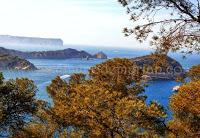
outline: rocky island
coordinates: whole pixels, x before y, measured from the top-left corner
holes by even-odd
[[[17,56],[13,56],[4,54],[5,55],[0,55],[0,70],[37,70],[37,69],[33,64],[26,60],[18,57]]]
[[[107,55],[106,54],[102,52],[100,52],[96,53],[93,57],[93,58],[102,59],[107,59]]]
[[[142,68],[143,74],[144,74],[143,77],[150,80],[174,80],[178,78],[176,77],[183,77],[185,76],[185,72],[182,66],[179,62],[172,58],[166,55],[157,55],[151,54],[153,55],[141,56],[143,57],[138,57],[131,59],[134,63],[141,68]]]

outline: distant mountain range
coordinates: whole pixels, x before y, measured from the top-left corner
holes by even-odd
[[[61,39],[47,38],[30,37],[13,36],[7,35],[0,35],[0,45],[3,46],[24,46],[28,47],[33,46],[63,46],[63,41]]]
[[[15,56],[17,56],[21,58],[28,59],[62,59],[79,58],[88,58],[86,59],[92,58],[105,59],[108,57],[102,52],[100,52],[94,55],[92,55],[84,51],[79,51],[75,49],[68,48],[68,49],[52,51],[42,51],[28,52],[24,52],[16,50],[8,49],[1,47],[0,48],[0,55],[4,55],[5,54]]]

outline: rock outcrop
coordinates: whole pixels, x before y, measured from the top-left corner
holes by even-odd
[[[0,55],[0,70],[37,70],[37,69],[33,64],[26,60],[18,57],[16,56],[7,55],[3,54],[5,55]]]
[[[102,59],[107,59],[107,55],[106,54],[102,52],[100,52],[96,53],[93,57],[93,58]]]
[[[131,59],[137,65],[142,69],[144,76],[142,77],[152,80],[173,80],[177,78],[178,77],[183,77],[185,76],[185,72],[183,68],[179,62],[172,58],[168,56],[164,55],[146,55],[148,56],[144,56]]]

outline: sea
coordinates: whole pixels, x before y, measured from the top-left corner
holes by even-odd
[[[102,59],[92,59],[88,60],[84,59],[68,59],[64,60],[46,59],[27,59],[36,66],[40,70],[32,71],[2,71],[4,76],[7,80],[12,79],[24,77],[27,78],[32,79],[35,83],[38,89],[37,95],[36,95],[38,99],[44,100],[51,103],[51,100],[46,91],[46,88],[56,76],[60,76],[63,79],[69,79],[70,75],[74,73],[83,73],[87,74],[89,68],[95,65],[107,61]],[[172,90],[174,86],[181,85],[178,82],[170,80],[160,80],[158,81],[154,81],[148,82],[148,87],[145,88],[145,94],[147,97],[147,105],[152,101],[156,101],[160,104],[164,106],[170,116],[171,113],[169,107],[169,102],[170,96],[174,93]],[[80,48],[80,50],[84,50],[92,54],[97,52],[102,51],[107,54],[109,59],[116,58],[132,58],[145,55],[152,53],[152,50],[136,49],[116,48]],[[200,55],[195,54],[189,55],[185,58],[183,58],[183,55],[178,53],[170,53],[169,55],[173,58],[180,62],[186,71],[194,65],[200,64]]]

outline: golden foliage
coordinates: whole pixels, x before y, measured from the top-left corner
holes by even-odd
[[[173,119],[169,124],[169,128],[172,130],[174,135],[176,136],[185,138],[190,137],[199,137],[200,135],[200,80],[192,82],[191,82],[180,87],[179,91],[171,97],[170,102],[170,106],[174,114]]]
[[[194,66],[189,70],[188,75],[192,80],[200,80],[200,64],[195,66]]]
[[[93,80],[106,85],[114,90],[123,91],[124,94],[128,93],[129,90],[134,90],[131,92],[134,93],[133,91],[136,90],[135,93],[139,92],[143,91],[143,89],[140,84],[142,76],[142,70],[134,63],[128,59],[123,59],[117,58],[115,59],[109,60],[101,64],[99,64],[93,67],[89,70],[89,74],[92,79]],[[134,84],[134,89],[131,89],[131,87],[128,88],[127,86],[131,84]]]
[[[139,76],[134,80],[127,71],[121,73],[113,69],[114,67],[121,68],[132,66],[134,64],[126,59],[114,59],[99,65],[97,65],[98,69],[103,68],[106,63],[108,70],[102,72],[101,73],[99,69],[97,72],[93,72],[90,70],[91,79],[85,80],[83,74],[74,74],[72,78],[67,82],[58,77],[53,80],[50,86],[48,86],[48,92],[53,100],[53,107],[49,111],[50,115],[53,116],[54,121],[59,124],[58,130],[62,136],[66,135],[66,131],[73,127],[77,135],[83,136],[86,135],[89,137],[127,137],[130,135],[140,137],[147,135],[156,136],[163,135],[165,132],[165,127],[163,124],[163,120],[166,115],[162,107],[155,102],[153,102],[149,105],[145,104],[145,99],[141,94],[143,90],[141,85],[139,85],[139,79],[141,76],[134,72],[134,77]],[[138,87],[140,86],[140,90]]]

